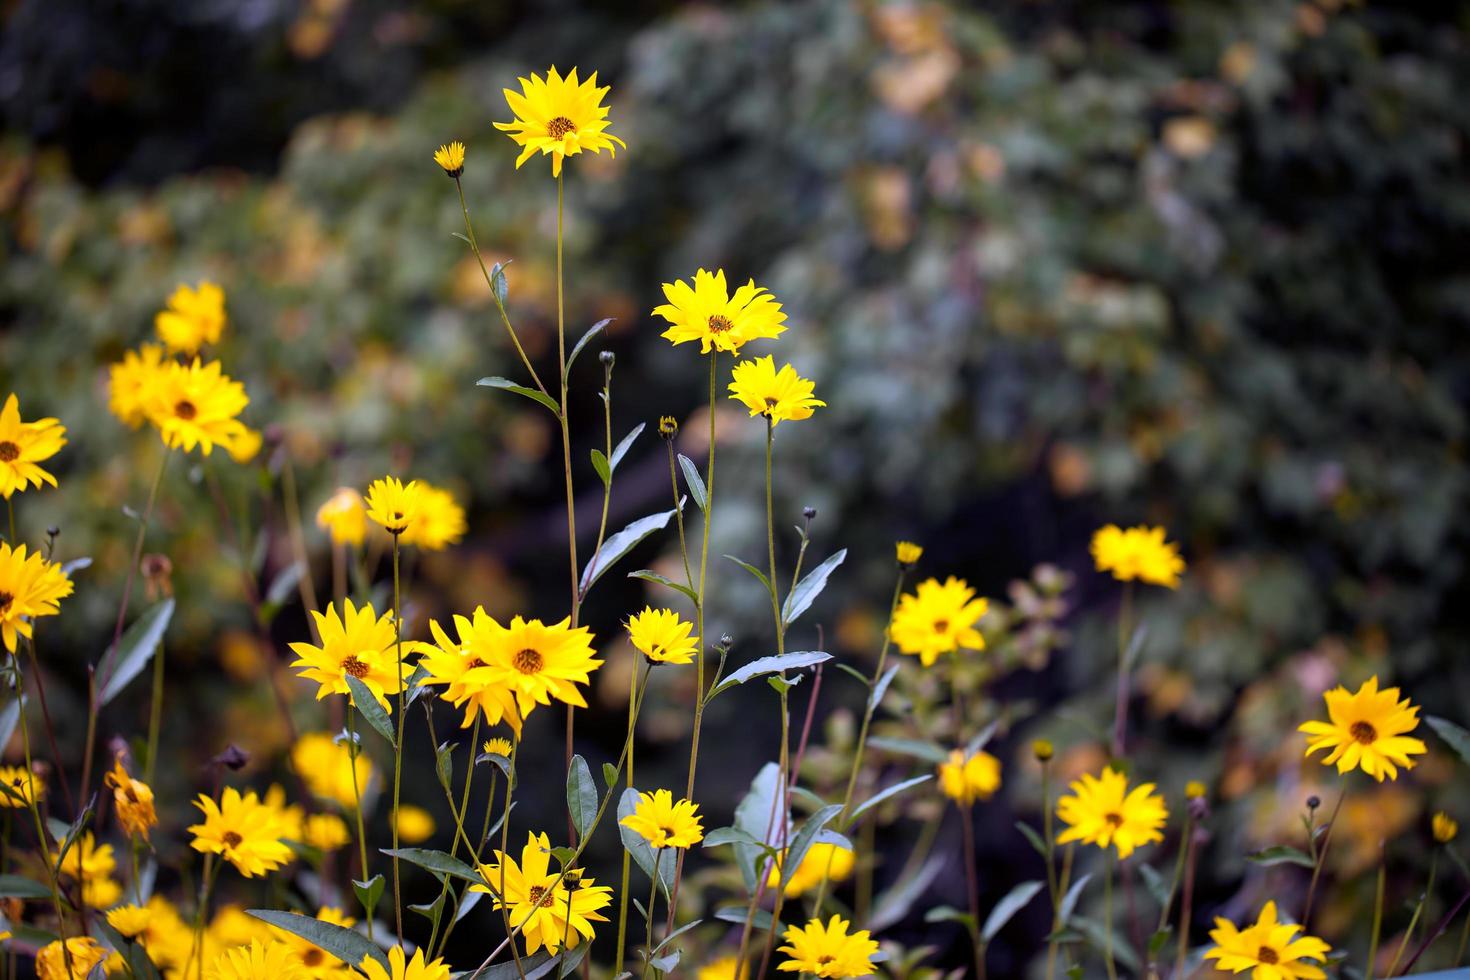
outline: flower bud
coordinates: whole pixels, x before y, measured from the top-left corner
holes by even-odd
[[[905,541],[898,541],[895,547],[896,559],[899,566],[906,569],[911,567],[919,561],[923,553],[923,548],[913,542]]]
[[[1053,758],[1054,754],[1054,746],[1050,741],[1043,739],[1038,739],[1032,742],[1032,748],[1033,754],[1038,761],[1046,762]]]
[[[658,431],[660,436],[667,440],[671,440],[677,435],[679,426],[677,420],[671,416],[661,416],[658,423]]]

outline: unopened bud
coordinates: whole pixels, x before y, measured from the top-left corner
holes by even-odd
[[[660,436],[667,440],[671,440],[677,435],[679,426],[677,420],[671,416],[661,416],[658,422],[658,431]]]
[[[802,509],[803,516],[807,521],[811,521],[817,516],[817,512],[815,508],[809,506]]]
[[[616,360],[614,352],[607,350],[600,351],[599,360],[604,366],[610,368],[614,365]]]
[[[1320,797],[1314,794],[1308,797],[1306,804],[1310,810],[1315,810],[1320,807],[1321,803]]]
[[[214,764],[235,771],[242,769],[249,761],[249,753],[234,744],[230,744],[212,760]]]

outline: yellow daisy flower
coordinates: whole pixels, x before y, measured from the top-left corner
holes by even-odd
[[[405,485],[392,476],[373,481],[370,485],[366,498],[367,516],[390,533],[395,535],[404,534],[416,518],[421,499],[421,486],[414,480]]]
[[[42,947],[36,955],[35,968],[39,980],[75,980],[86,976],[107,958],[109,952],[91,937],[75,937],[65,940],[65,952],[62,940],[56,940]],[[67,966],[68,957],[70,961],[71,973],[69,977]]]
[[[523,149],[516,161],[516,169],[537,152],[552,156],[552,177],[560,177],[563,158],[585,151],[599,153],[606,148],[613,157],[617,147],[627,147],[622,140],[607,132],[609,109],[601,103],[610,87],[597,87],[597,72],[579,83],[575,66],[564,78],[552,66],[544,80],[533,72],[529,79],[519,78],[521,93],[507,88],[502,91],[516,119],[509,123],[493,123],[496,128],[507,133]]]
[[[203,344],[218,344],[226,322],[225,297],[221,288],[213,283],[204,281],[195,289],[183,284],[178,285],[167,301],[167,308],[155,315],[155,328],[159,338],[171,352],[181,352],[192,357]]]
[[[668,609],[654,609],[650,606],[628,620],[626,627],[633,646],[651,660],[660,663],[689,664],[698,650],[699,638],[690,636],[694,624],[681,620],[678,614]]]
[[[696,975],[696,980],[741,980],[742,976],[748,975],[748,971],[742,970],[740,961],[737,956],[730,955],[717,958],[698,968]]]
[[[950,753],[948,760],[939,766],[939,776],[942,793],[962,806],[969,806],[978,800],[988,800],[1001,785],[1001,766],[999,760],[983,750],[970,755],[957,749]]]
[[[351,675],[363,683],[386,710],[391,708],[386,694],[397,694],[412,671],[412,665],[405,660],[400,671],[392,610],[385,611],[380,617],[369,602],[357,608],[350,599],[344,599],[342,615],[333,604],[323,613],[312,611],[322,645],[318,647],[308,642],[291,642],[289,648],[299,656],[290,666],[298,669],[303,677],[318,683],[317,700],[336,694],[351,694],[345,676]],[[404,647],[405,657],[410,650],[407,642]]]
[[[425,962],[423,949],[416,950],[411,960],[407,958],[401,945],[387,950],[391,969],[385,970],[373,957],[365,957],[357,970],[369,980],[450,980],[450,968],[439,958]]]
[[[1139,526],[1125,530],[1110,524],[1095,532],[1090,546],[1097,571],[1109,572],[1120,581],[1137,580],[1174,589],[1178,586],[1181,574],[1185,571],[1185,562],[1179,554],[1177,544],[1166,541],[1164,528]]]
[[[416,481],[418,485],[418,505],[414,519],[402,534],[402,543],[433,551],[442,550],[449,545],[460,542],[467,527],[464,509],[457,503],[450,492],[423,481]]]
[[[775,338],[784,332],[786,316],[772,294],[763,287],[757,287],[752,279],[730,296],[723,269],[712,273],[699,268],[691,285],[681,280],[662,285],[668,303],[655,308],[652,312],[672,325],[661,335],[675,345],[698,339],[702,352],[708,354],[711,350],[734,352],[751,340]]]
[[[333,544],[342,545],[361,546],[365,538],[367,522],[365,505],[362,497],[354,488],[341,487],[317,510],[316,519],[317,526],[327,531]]]
[[[399,839],[409,845],[421,843],[434,835],[436,826],[433,816],[426,810],[417,806],[405,804],[399,807],[396,820]]]
[[[1396,780],[1399,766],[1409,770],[1417,764],[1408,757],[1428,752],[1423,741],[1406,736],[1418,726],[1418,708],[1407,699],[1399,701],[1399,688],[1378,689],[1378,679],[1375,674],[1353,694],[1340,686],[1324,694],[1330,721],[1309,721],[1299,726],[1299,730],[1309,736],[1306,757],[1321,749],[1331,750],[1321,760],[1324,765],[1335,765],[1341,774],[1358,767],[1381,783],[1385,778]]]
[[[114,769],[105,776],[105,783],[113,789],[114,809],[120,824],[127,833],[148,840],[150,829],[159,822],[155,810],[153,790],[146,784],[131,777],[123,766],[119,755],[114,761]]]
[[[105,917],[109,925],[125,938],[136,939],[146,934],[152,915],[148,908],[126,903],[108,911]]]
[[[350,842],[350,832],[344,820],[336,814],[328,813],[318,813],[306,816],[302,834],[304,843],[323,852],[329,852],[339,849]]]
[[[849,877],[854,867],[855,857],[851,850],[832,843],[818,842],[812,844],[792,875],[785,888],[785,898],[794,898],[818,887],[824,878],[830,882],[840,882]],[[768,874],[767,887],[774,889],[779,885],[787,852],[783,851]]]
[[[145,343],[136,351],[127,351],[122,361],[112,364],[109,369],[109,410],[126,425],[136,429],[148,420],[147,408],[156,380],[165,367],[163,346]]]
[[[273,927],[249,914],[239,904],[226,904],[220,908],[208,925],[206,933],[210,940],[219,946],[228,947],[248,946],[252,941],[259,940],[265,942],[274,941],[276,933]],[[206,962],[213,957],[206,956]]]
[[[655,850],[669,847],[687,848],[703,839],[704,833],[698,813],[698,805],[686,799],[674,800],[669,790],[661,789],[650,793],[639,793],[640,800],[633,813],[623,818],[620,823],[642,836]]]
[[[263,940],[255,938],[246,946],[239,946],[222,951],[212,961],[206,972],[206,980],[301,980],[308,976],[291,946],[283,942]]]
[[[0,635],[7,650],[14,654],[17,647],[17,635],[32,638],[35,618],[59,614],[59,600],[72,594],[74,585],[57,564],[47,561],[38,553],[28,554],[25,544],[13,550],[8,543],[0,543]]]
[[[763,415],[774,425],[787,420],[804,420],[811,416],[815,408],[825,407],[826,403],[814,397],[814,383],[800,376],[791,364],[787,364],[776,370],[771,354],[737,363],[732,371],[732,381],[729,385],[730,397],[743,403],[750,411],[750,416]]]
[[[984,649],[986,643],[974,624],[988,611],[988,599],[975,598],[975,591],[963,580],[951,576],[943,584],[933,577],[919,584],[915,593],[902,595],[891,625],[891,638],[902,653],[919,656],[924,667],[932,666],[942,654],[952,653],[961,648],[977,650]]]
[[[594,885],[593,879],[584,876],[569,893],[564,882],[555,884],[559,875],[550,869],[550,842],[547,835],[528,832],[527,843],[522,849],[520,862],[500,851],[493,851],[494,863],[478,865],[484,885],[472,885],[470,889],[491,895],[496,910],[507,907],[512,927],[522,925],[528,956],[544,946],[551,954],[560,950],[565,936],[568,946],[578,946],[582,939],[591,940],[594,936],[593,922],[609,921],[598,912],[611,903],[612,888]],[[504,875],[504,894],[500,895],[502,870]]]
[[[304,836],[304,831],[306,814],[304,808],[297,804],[288,804],[285,788],[279,784],[272,784],[261,799],[262,804],[276,824],[276,836],[282,840],[301,841]]]
[[[263,444],[263,436],[259,431],[246,427],[233,438],[223,444],[234,462],[244,465],[252,461],[258,454]]]
[[[592,635],[587,627],[570,628],[568,618],[551,625],[543,624],[539,619],[525,620],[517,615],[504,627],[489,616],[484,649],[475,649],[487,662],[485,683],[505,685],[513,692],[520,715],[523,719],[538,705],[549,705],[552,698],[576,707],[587,707],[586,701],[576,685],[590,683],[590,675],[604,662],[596,658],[591,645]]]
[[[366,798],[374,780],[373,766],[365,753],[358,753],[355,760],[348,745],[338,742],[333,735],[325,732],[313,732],[300,735],[291,749],[291,760],[293,768],[302,778],[309,792],[318,797],[329,800],[348,810],[355,808],[354,779],[359,793]]]
[[[440,698],[464,710],[462,727],[470,727],[478,715],[483,714],[487,724],[492,726],[505,721],[519,737],[523,720],[512,688],[489,668],[501,632],[500,628],[481,606],[476,608],[472,619],[459,615],[452,617],[460,638],[456,644],[436,621],[430,620],[430,629],[435,644],[417,643],[414,648],[423,654],[418,664],[426,670],[425,684],[447,686]]]
[[[484,754],[498,755],[509,758],[512,752],[513,747],[510,740],[503,738],[492,738],[484,742],[482,748]]]
[[[353,976],[348,964],[300,936],[283,929],[271,927],[271,932],[279,943],[284,944],[290,951],[290,961],[310,980],[329,980],[334,977],[343,980]],[[354,926],[356,920],[334,907],[321,907],[315,917],[317,920],[346,928]]]
[[[1448,844],[1456,838],[1459,829],[1458,822],[1443,811],[1434,812],[1431,822],[1432,835],[1436,842],[1442,844]]]
[[[871,957],[878,951],[878,944],[867,929],[848,934],[849,922],[834,914],[826,925],[814,918],[803,927],[789,926],[782,937],[786,944],[777,950],[790,958],[777,966],[779,971],[807,973],[823,978],[867,977],[875,973]]]
[[[433,155],[433,160],[452,178],[458,178],[463,172],[466,156],[466,147],[461,141],[454,141],[447,144],[440,145]]]
[[[89,906],[100,909],[109,907],[117,902],[122,893],[121,886],[111,877],[117,868],[114,848],[109,844],[97,844],[93,832],[86,832],[75,840],[62,859],[59,850],[52,852],[51,859],[63,874],[80,885],[84,902]]]
[[[201,794],[196,804],[204,814],[204,822],[187,828],[192,836],[191,846],[197,851],[222,855],[245,877],[261,876],[289,862],[294,857],[289,847],[283,842],[278,812],[263,803],[253,790],[243,794],[233,787],[225,787],[218,805],[210,796]]]
[[[1074,795],[1063,796],[1058,800],[1057,815],[1068,828],[1057,837],[1058,844],[1080,841],[1104,848],[1115,846],[1119,858],[1126,858],[1139,846],[1163,840],[1162,828],[1168,816],[1163,798],[1154,793],[1154,783],[1144,783],[1129,791],[1125,774],[1107,766],[1098,778],[1086,773],[1069,787]]]
[[[23,767],[9,766],[0,766],[0,784],[4,785],[5,791],[0,793],[0,807],[17,808],[28,808],[32,802],[45,798],[46,785],[35,773]]]
[[[919,561],[923,553],[923,548],[917,544],[907,541],[898,541],[895,546],[895,555],[897,563],[902,566],[912,566]]]
[[[196,357],[189,365],[169,361],[155,376],[146,405],[147,417],[158,429],[166,446],[192,451],[197,445],[207,457],[217,444],[227,449],[246,432],[246,427],[237,417],[249,402],[244,386],[223,374],[219,361],[204,364]]]
[[[1323,980],[1327,976],[1319,964],[1325,961],[1331,950],[1324,940],[1307,935],[1298,936],[1304,926],[1279,922],[1275,901],[1268,901],[1263,907],[1255,924],[1241,930],[1224,918],[1215,918],[1216,928],[1209,934],[1215,945],[1204,954],[1205,959],[1214,959],[1219,970],[1240,973],[1250,970],[1254,980]]]
[[[20,416],[17,396],[13,393],[8,396],[0,413],[0,495],[9,500],[16,491],[24,491],[29,486],[41,487],[43,483],[57,486],[56,477],[37,464],[52,457],[67,443],[64,426],[56,418],[43,418],[30,422],[23,422]]]

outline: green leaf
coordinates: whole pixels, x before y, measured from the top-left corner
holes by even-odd
[[[936,744],[919,740],[883,737],[871,737],[868,742],[869,746],[888,752],[914,757],[937,765],[948,760],[948,752]]]
[[[47,824],[53,836],[59,843],[55,867],[61,869],[71,847],[80,836],[90,821],[95,811],[96,798],[95,793],[76,820],[68,825],[54,818],[49,818]]]
[[[1263,866],[1273,866],[1283,864],[1293,864],[1308,868],[1314,868],[1315,864],[1310,855],[1296,848],[1285,845],[1275,845],[1246,856],[1253,863]]]
[[[605,329],[607,325],[613,322],[613,318],[604,318],[591,326],[579,339],[573,347],[567,359],[564,378],[569,377],[571,368],[573,364],[582,351],[591,340]]]
[[[750,913],[748,907],[735,905],[718,908],[714,914],[714,918],[718,920],[742,925]],[[773,920],[771,913],[764,909],[757,908],[751,918],[753,928],[768,932],[772,928]]]
[[[819,832],[842,811],[843,807],[838,803],[823,808],[812,815],[804,822],[800,830],[792,841],[782,862],[782,872],[780,886],[783,890],[797,871]]]
[[[924,916],[924,921],[928,923],[957,922],[963,924],[968,929],[975,925],[975,919],[968,913],[948,905],[942,905],[929,909]]]
[[[808,609],[824,589],[831,574],[845,560],[848,550],[844,548],[829,557],[799,581],[787,596],[782,608],[783,625],[789,625]]]
[[[700,511],[707,511],[707,492],[704,482],[696,465],[686,456],[678,454],[678,462],[691,495]]]
[[[757,887],[758,873],[769,868],[770,864],[762,859],[767,850],[776,841],[786,840],[786,825],[780,820],[772,827],[771,813],[786,814],[789,809],[780,783],[779,766],[773,762],[767,762],[757,773],[735,811],[734,825],[761,844],[754,846],[735,842],[736,861],[741,871],[748,893],[754,893]]]
[[[590,451],[591,463],[605,487],[609,487],[611,483],[611,471],[608,459],[601,450],[595,448]]]
[[[512,774],[511,763],[509,757],[496,753],[481,753],[476,759],[476,764],[481,764],[486,763],[493,764],[503,772],[508,780],[512,778]]]
[[[661,973],[666,973],[674,969],[677,965],[680,959],[681,951],[676,949],[669,954],[653,958],[649,961],[649,965],[655,970]]]
[[[298,913],[266,909],[249,909],[248,914],[301,937],[352,966],[362,963],[365,958],[371,958],[388,971],[389,967],[387,956],[376,944],[354,930]],[[375,876],[380,894],[382,889],[381,876]]]
[[[284,603],[289,597],[292,591],[296,589],[305,572],[305,565],[299,561],[295,561],[277,574],[268,587],[265,596],[265,603],[278,606]]]
[[[1149,957],[1154,959],[1161,952],[1168,941],[1172,933],[1172,926],[1167,926],[1157,931],[1150,937],[1147,945]]]
[[[968,742],[965,747],[965,755],[973,755],[982,751],[992,738],[999,724],[998,719],[989,724]]]
[[[518,964],[513,960],[491,966],[480,972],[476,980],[521,980],[523,969],[525,980],[539,980],[550,973],[556,967],[558,959],[542,949],[532,956],[522,956]],[[474,971],[467,971],[460,975],[464,980],[468,980]]]
[[[351,692],[353,705],[361,717],[392,746],[397,744],[391,720],[387,712],[374,696],[369,688],[359,678],[344,672],[344,679]]]
[[[610,791],[612,790],[619,778],[620,772],[617,766],[610,763],[604,763],[602,767],[602,771],[606,788]]]
[[[140,944],[124,937],[106,921],[105,917],[99,916],[93,925],[106,944],[122,956],[132,980],[158,980],[159,975],[156,968]]]
[[[498,304],[502,307],[508,298],[508,282],[504,266],[509,263],[495,262],[492,267],[490,274],[491,287]]]
[[[745,844],[755,847],[765,849],[766,845],[749,833],[737,827],[723,827],[711,831],[703,838],[702,847],[707,848],[722,846],[730,844]]]
[[[1077,878],[1065,894],[1058,907],[1058,921],[1065,927],[1070,921],[1077,904],[1085,887],[1092,877],[1092,873],[1086,873]]]
[[[886,692],[900,668],[900,664],[894,664],[885,670],[883,674],[872,687],[872,691],[868,703],[868,710],[876,712]]]
[[[1123,662],[1125,671],[1131,668],[1142,651],[1147,637],[1147,623],[1139,623],[1133,633],[1125,650]]]
[[[140,673],[158,650],[175,608],[175,601],[171,596],[149,608],[125,631],[118,646],[109,646],[96,671],[96,676],[103,685],[98,696],[98,707],[108,704]]]
[[[844,663],[839,662],[834,665],[838,670],[845,672],[867,688],[871,688],[871,683],[867,676],[858,670]]]
[[[1008,922],[1040,892],[1045,883],[1041,881],[1029,881],[1018,884],[997,903],[987,917],[981,930],[981,937],[984,942],[989,943]]]
[[[816,665],[832,659],[831,654],[820,651],[803,651],[759,658],[746,664],[723,679],[710,693],[709,699],[730,688],[744,683],[756,677]]]
[[[646,427],[646,423],[640,423],[625,436],[614,449],[609,460],[609,469],[614,473],[636,439]]]
[[[481,378],[476,385],[514,392],[535,401],[549,409],[555,415],[560,416],[560,405],[548,395],[537,389],[521,386],[503,377],[493,376]]]
[[[446,742],[436,747],[436,776],[441,786],[447,793],[451,792],[453,773],[453,750],[457,747],[457,743]]]
[[[874,795],[853,810],[846,826],[851,828],[861,816],[869,810],[902,793],[933,778],[931,773],[911,778],[891,786]]]
[[[1465,763],[1470,764],[1470,731],[1441,717],[1427,716],[1425,720],[1428,724],[1445,742],[1449,744]]]
[[[656,954],[668,947],[671,942],[679,936],[690,931],[702,923],[703,919],[695,919],[670,933],[656,946],[654,952]]]
[[[698,603],[698,595],[694,590],[688,587],[674,582],[662,575],[647,569],[644,569],[628,573],[628,578],[638,578],[657,583],[677,591],[689,598],[693,602]]]
[[[52,896],[48,886],[17,875],[6,874],[0,876],[0,897],[10,898],[37,899],[48,899]]]
[[[11,697],[5,703],[4,707],[0,709],[0,746],[8,745],[16,729],[20,716],[23,698],[19,697]]]
[[[1038,832],[1026,823],[1019,821],[1014,825],[1026,838],[1036,852],[1044,858],[1046,855],[1046,846],[1044,841]]]
[[[420,848],[402,848],[398,849],[384,848],[379,852],[390,857],[395,857],[425,869],[437,875],[446,875],[477,884],[485,884],[484,880],[474,868],[457,858],[443,851]]]
[[[352,880],[353,890],[362,906],[370,919],[384,891],[385,881],[382,875],[378,874],[366,881]]]
[[[577,947],[564,951],[558,960],[557,978],[563,978],[571,975],[577,970],[587,953],[590,943],[583,943]]]
[[[672,509],[638,519],[606,539],[599,550],[589,561],[582,574],[579,587],[583,597],[598,579],[629,551],[652,533],[667,526],[676,511]]]
[[[744,569],[757,579],[765,588],[768,593],[771,591],[771,586],[770,581],[766,574],[758,568],[737,557],[726,554],[725,558],[735,563]]]
[[[635,812],[641,795],[632,787],[624,790],[619,800],[617,812],[619,834],[624,846],[640,869],[652,880],[656,871],[660,888],[667,898],[672,887],[678,854],[673,849],[665,848],[661,857],[641,835],[622,824],[622,820]]]
[[[577,856],[577,852],[575,848],[563,846],[559,846],[543,849],[556,861],[559,868],[563,868],[569,865]]]
[[[448,894],[447,890],[441,889],[434,901],[428,904],[409,904],[408,908],[424,917],[430,921],[432,929],[437,930]]]
[[[1143,879],[1146,887],[1150,894],[1161,908],[1170,903],[1170,885],[1156,869],[1146,864],[1140,864],[1138,867],[1140,875]]]
[[[585,837],[591,830],[598,806],[598,796],[588,764],[580,754],[574,755],[568,774],[566,788],[567,803],[573,824],[580,837]]]
[[[1114,927],[1111,946],[1115,958],[1119,965],[1136,975],[1140,965],[1137,955],[1120,929]],[[1094,948],[1101,951],[1107,943],[1107,935],[1101,923],[1079,916],[1072,919],[1072,928],[1081,933]]]

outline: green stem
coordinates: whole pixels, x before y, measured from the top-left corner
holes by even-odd
[[[692,592],[695,588],[694,578],[690,567],[682,510],[679,505],[681,496],[676,468],[673,438],[671,437],[666,440],[667,453],[676,524],[680,549],[680,553],[686,578],[686,584]]]
[[[1312,912],[1318,885],[1335,829],[1338,816],[1347,792],[1347,785],[1344,784],[1326,825],[1326,829],[1321,846],[1317,853],[1301,920],[1305,931],[1310,933]]]
[[[619,912],[615,959],[613,963],[614,975],[622,971],[625,951],[627,915],[629,903],[630,861],[630,854],[627,848],[623,848],[619,896]],[[628,734],[627,771],[626,784],[628,788],[634,788],[634,728],[635,722],[634,707],[637,700],[638,684],[638,670],[636,662],[630,672],[631,676],[628,709]]]
[[[1110,847],[1106,853],[1106,869],[1104,883],[1104,953],[1106,970],[1110,980],[1117,980],[1113,951],[1114,941],[1113,882],[1116,862],[1113,851]]]
[[[18,658],[12,658],[16,676],[16,689],[19,706],[19,727],[22,734],[24,760],[30,784],[27,788],[28,807],[34,820],[38,847],[46,857],[43,861],[47,871],[47,880],[57,918],[59,937],[66,939],[64,908],[58,877],[60,870],[50,859],[46,832],[38,801],[38,780],[35,774],[29,730],[25,707],[24,691]],[[63,954],[69,976],[71,973],[71,961],[70,952],[63,941]]]
[[[400,881],[400,864],[397,852],[400,843],[399,824],[402,774],[402,763],[405,729],[406,685],[403,678],[403,660],[401,606],[400,560],[400,540],[398,534],[393,534],[392,562],[394,593],[393,608],[398,679],[398,713],[394,755],[394,772],[392,822],[392,840],[395,853],[392,860],[392,873],[397,940],[401,947],[403,941],[403,926]]]
[[[985,980],[985,946],[980,933],[979,894],[972,809],[968,806],[958,807],[961,820],[963,855],[967,887],[968,907],[970,918],[968,929],[972,944],[977,980]]]
[[[354,798],[354,812],[359,853],[359,873],[364,884],[369,881],[369,871],[362,799],[362,793],[358,778],[357,756],[360,751],[355,724],[357,712],[349,702],[347,713],[348,742],[350,755],[349,759]],[[367,915],[367,932],[369,940],[373,940],[374,924],[374,906],[365,904]]]
[[[1367,962],[1365,966],[1364,974],[1368,980],[1374,980],[1377,955],[1381,931],[1386,880],[1386,866],[1383,859],[1382,846],[1380,843],[1380,850],[1376,884],[1372,930]]]
[[[1059,944],[1057,938],[1063,926],[1060,916],[1060,904],[1054,910],[1051,933],[1048,937],[1046,969],[1046,980],[1053,980],[1055,974],[1056,956]],[[1058,881],[1058,891],[1064,894],[1069,885],[1075,852],[1075,847],[1068,847],[1063,860],[1063,866]],[[1174,973],[1175,980],[1183,980],[1182,967]]]
[[[649,898],[645,911],[645,918],[647,953],[643,973],[645,980],[652,966],[654,946],[654,937],[653,914],[656,902],[657,890],[659,879],[659,867],[665,848],[656,848],[655,853],[655,862],[651,877]]]
[[[503,923],[507,933],[506,942],[510,944],[514,964],[520,980],[526,980],[518,948],[514,942],[517,930],[512,928],[509,916],[509,906],[504,900],[506,889],[506,865],[508,849],[509,818],[511,811],[513,794],[517,781],[516,777],[519,743],[520,739],[517,734],[512,743],[512,753],[510,759],[511,774],[508,778],[507,793],[502,817],[498,891],[495,897],[499,903]]]
[[[1124,758],[1129,704],[1129,674],[1131,666],[1128,662],[1128,644],[1132,624],[1133,584],[1125,583],[1118,623],[1118,671],[1114,727],[1112,739],[1112,756],[1116,761]]]
[[[451,842],[450,856],[455,857],[461,839],[463,840],[471,857],[475,854],[474,846],[468,839],[463,826],[476,766],[475,762],[481,718],[480,711],[476,711],[471,732],[469,761],[459,807],[455,807],[452,795],[445,786],[445,794],[454,818],[456,833]],[[447,900],[451,891],[450,880],[446,875],[441,888],[440,903]],[[431,932],[431,936],[426,948],[433,950],[440,923],[436,922]],[[428,713],[426,701],[426,717],[430,722],[429,728],[431,744],[433,743],[432,715]]]
[[[1390,978],[1396,976],[1397,967],[1404,954],[1424,911],[1429,897],[1433,890],[1437,871],[1438,850],[1432,855],[1430,868],[1426,885],[1416,905],[1409,925],[1387,972],[1386,976]]]
[[[147,738],[147,756],[145,766],[144,782],[152,786],[155,776],[162,717],[165,665],[165,646],[161,640],[154,655],[154,659],[148,733]]]

